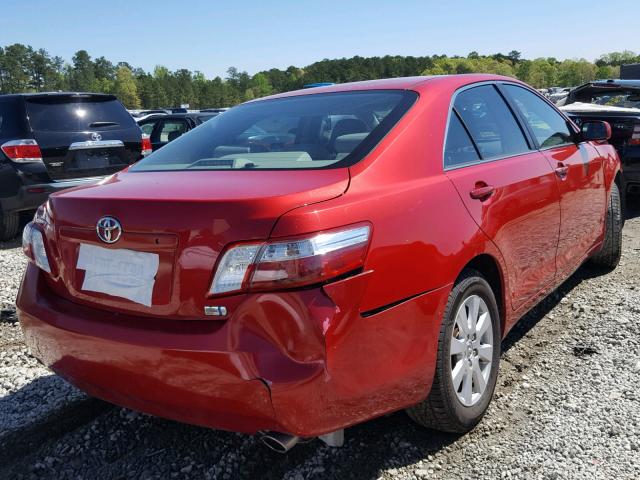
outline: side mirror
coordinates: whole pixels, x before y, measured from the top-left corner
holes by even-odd
[[[584,121],[581,125],[581,139],[584,141],[606,141],[610,139],[612,135],[612,131],[609,123],[605,121]]]

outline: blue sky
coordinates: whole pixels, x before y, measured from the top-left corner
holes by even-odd
[[[637,16],[637,0],[620,0],[608,13],[607,2],[587,0],[577,1],[467,1],[317,0],[311,1],[249,0],[243,1],[165,0],[143,1],[108,0],[99,2],[24,0],[3,3],[0,45],[23,43],[42,48],[69,61],[76,50],[85,48],[93,57],[104,56],[115,62],[123,60],[151,71],[155,65],[203,71],[208,77],[224,74],[230,65],[252,73],[272,67],[303,66],[324,58],[394,54],[419,56],[432,54],[465,55],[474,50],[482,54],[518,50],[527,58],[554,56],[559,59],[583,57],[592,60],[603,53],[627,49],[640,51],[640,33]]]

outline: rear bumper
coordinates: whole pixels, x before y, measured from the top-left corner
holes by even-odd
[[[314,436],[336,430],[421,401],[428,394],[433,378],[440,320],[450,286],[424,294],[374,315],[362,317],[355,308],[367,282],[367,273],[320,288],[298,292],[248,295],[227,321],[190,321],[129,317],[78,305],[55,295],[50,291],[40,270],[29,264],[17,301],[18,313],[27,344],[33,354],[55,372],[91,395],[128,408],[179,421],[221,429],[250,433],[262,430],[274,430],[302,436]]]
[[[4,198],[0,198],[0,205],[3,211],[18,211],[35,210],[48,199],[49,195],[53,193],[74,187],[89,184],[99,181],[102,177],[91,177],[48,183],[23,185],[18,188],[16,195]]]

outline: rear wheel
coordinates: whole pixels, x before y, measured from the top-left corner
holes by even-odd
[[[16,212],[7,212],[0,210],[0,241],[4,241],[9,240],[13,238],[17,235],[19,228],[19,214]]]
[[[500,350],[500,320],[496,300],[492,289],[480,273],[474,270],[465,270],[452,290],[446,307],[439,337],[435,377],[429,397],[419,404],[406,410],[408,415],[419,424],[426,427],[449,432],[467,432],[477,424],[485,413],[491,400],[497,379]]]
[[[605,238],[601,250],[592,256],[590,260],[592,264],[609,269],[615,269],[620,261],[622,249],[622,229],[623,225],[621,199],[620,192],[618,186],[614,183],[611,190],[605,222]]]

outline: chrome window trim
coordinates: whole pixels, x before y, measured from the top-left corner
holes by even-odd
[[[75,142],[70,144],[69,149],[70,151],[75,150],[93,149],[106,148],[111,148],[124,147],[124,143],[120,140],[100,140],[98,141],[89,141]]]
[[[581,143],[577,144],[574,142],[567,142],[569,143],[565,143],[546,147],[542,148],[539,148],[538,151],[542,151],[540,152],[551,150],[558,148],[570,146],[572,145],[577,147],[584,142],[579,142]]]
[[[508,155],[499,157],[495,157],[488,159],[482,159],[478,161],[472,162],[468,162],[463,164],[447,167],[443,167],[443,171],[446,172],[459,169],[477,165],[482,164],[509,159],[517,157],[524,155],[528,155],[536,152],[538,150],[529,150],[529,151],[516,154]]]

